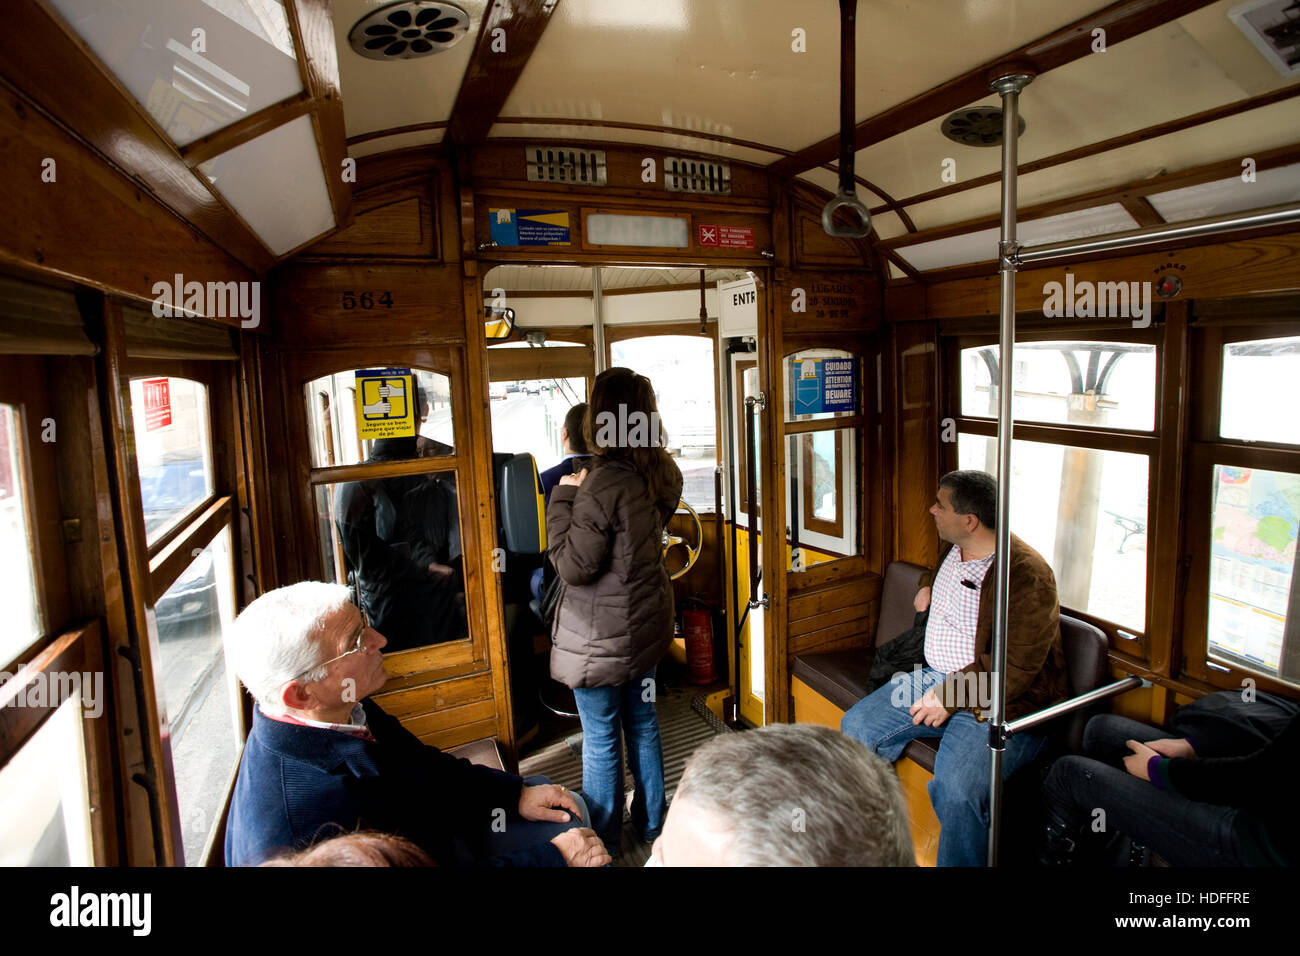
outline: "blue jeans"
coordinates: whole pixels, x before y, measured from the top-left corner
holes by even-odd
[[[937,858],[938,866],[983,866],[987,859],[989,774],[988,725],[977,722],[969,711],[959,710],[938,727],[914,724],[908,708],[930,688],[941,684],[945,675],[929,666],[898,675],[856,704],[842,717],[841,732],[858,740],[891,763],[897,760],[909,741],[922,737],[942,737],[929,789],[930,798],[941,827]],[[1007,739],[1003,760],[1004,780],[1038,755],[1048,740],[1044,735],[1026,732]]]
[[[622,813],[625,793],[620,725],[626,740],[635,789],[632,807],[632,819],[642,837],[651,839],[657,836],[663,825],[667,810],[659,728],[653,697],[655,668],[646,675],[620,686],[573,689],[583,729],[583,792],[591,813],[590,825],[610,848],[618,849],[621,842]]]
[[[1115,715],[1104,714],[1093,717],[1086,726],[1082,747],[1088,756],[1065,756],[1056,761],[1043,787],[1051,820],[1061,829],[1103,833],[1121,832],[1135,842],[1144,843],[1173,866],[1243,866],[1252,864],[1238,827],[1239,809],[1195,801],[1131,775],[1123,768],[1122,759],[1131,753],[1125,742],[1130,739],[1142,742],[1174,736],[1170,732]]]

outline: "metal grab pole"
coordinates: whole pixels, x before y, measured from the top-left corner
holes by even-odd
[[[997,866],[1001,826],[1002,770],[1005,741],[1005,687],[1006,639],[1010,565],[1010,495],[1015,316],[1016,242],[1018,94],[1033,78],[1027,74],[1013,74],[996,79],[990,86],[1001,95],[1003,116],[1000,260],[1001,302],[999,338],[1000,378],[999,390],[998,453],[995,565],[996,571],[992,628],[992,701],[989,734],[990,759],[988,865]]]

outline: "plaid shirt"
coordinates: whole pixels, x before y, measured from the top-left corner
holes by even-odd
[[[949,551],[934,578],[923,652],[928,665],[945,674],[957,671],[973,662],[982,582],[992,564],[993,554],[976,560],[960,561],[960,548],[954,546]]]

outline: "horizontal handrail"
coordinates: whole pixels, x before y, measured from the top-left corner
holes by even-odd
[[[1049,265],[1063,258],[1086,254],[1097,254],[1172,243],[1266,227],[1300,223],[1300,204],[1290,203],[1186,221],[1162,224],[1096,237],[1086,237],[1020,248],[1013,256],[1017,267]]]
[[[1132,676],[1102,687],[1007,723],[1005,727],[1005,736],[1008,737],[1063,715],[1088,706],[1100,700],[1143,686],[1150,686],[1150,682],[1138,677]]]

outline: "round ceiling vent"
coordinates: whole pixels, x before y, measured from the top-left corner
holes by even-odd
[[[374,10],[356,22],[349,32],[349,41],[353,49],[362,56],[377,60],[410,59],[444,51],[459,42],[468,32],[471,18],[465,11],[453,4],[423,0],[401,0]]]
[[[977,147],[999,146],[1002,142],[1003,114],[1001,108],[990,106],[980,106],[960,110],[953,113],[942,122],[941,131],[948,138],[960,144]],[[1026,124],[1022,115],[1018,119],[1018,133],[1023,134]]]

